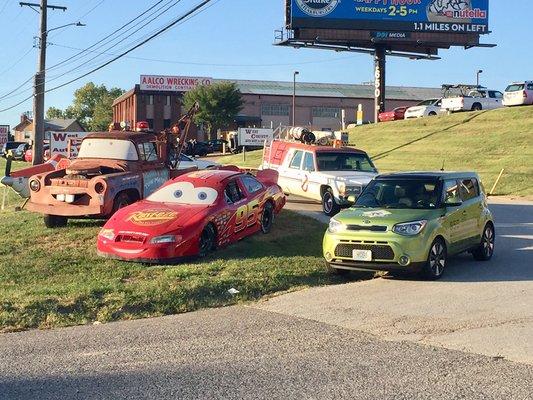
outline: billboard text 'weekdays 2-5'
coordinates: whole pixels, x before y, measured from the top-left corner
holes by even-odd
[[[489,0],[322,0],[286,0],[291,2],[291,19],[290,24],[292,29],[301,28],[375,30],[384,30],[457,33],[469,33],[484,34],[489,33]]]

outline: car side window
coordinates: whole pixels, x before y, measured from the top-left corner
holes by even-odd
[[[444,192],[444,204],[453,204],[460,203],[461,201],[458,184],[459,183],[455,180],[446,180],[444,183],[443,194]]]
[[[242,176],[241,180],[248,193],[253,194],[258,192],[263,189],[263,185],[255,178],[251,176],[247,175],[249,176]]]
[[[533,83],[531,83],[527,85],[527,90],[533,90]]]
[[[303,151],[298,151],[300,150],[296,151],[290,163],[289,167],[293,169],[300,169],[303,156]]]
[[[314,161],[314,157],[312,153],[306,152],[304,158],[303,166],[303,170],[309,172],[314,172],[315,170]]]
[[[232,180],[234,181],[229,182],[224,191],[224,195],[225,199],[228,204],[232,204],[237,202],[244,198],[244,196],[236,180]]]
[[[153,142],[145,142],[143,143],[139,143],[138,145],[138,149],[140,157],[141,160],[150,162],[152,161],[156,161],[158,160],[157,149],[156,144]]]
[[[462,199],[463,201],[467,201],[475,198],[479,196],[479,188],[477,180],[472,178],[470,179],[465,179],[461,180],[460,190]]]

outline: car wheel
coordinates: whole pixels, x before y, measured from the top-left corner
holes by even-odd
[[[348,270],[335,268],[328,262],[324,260],[324,264],[328,273],[334,275],[341,276],[345,276],[349,274],[351,272]]]
[[[482,105],[479,103],[474,103],[472,107],[472,111],[481,111],[482,109]]]
[[[438,113],[431,111],[433,112],[431,112],[427,115],[432,116],[436,116],[437,114]]]
[[[274,208],[271,202],[270,201],[265,204],[263,212],[261,218],[261,230],[264,234],[268,234],[271,230],[273,225],[274,217]]]
[[[200,236],[199,243],[199,256],[204,257],[214,250],[216,245],[216,232],[214,227],[211,223],[205,227]]]
[[[440,279],[444,272],[445,268],[447,264],[447,251],[445,243],[442,239],[438,238],[431,245],[429,253],[428,258],[423,268],[422,273],[423,277],[427,279],[434,280]]]
[[[67,217],[63,216],[51,215],[45,214],[44,217],[44,222],[46,227],[49,228],[65,227],[67,225],[68,219]]]
[[[332,191],[329,187],[324,193],[322,199],[323,212],[328,216],[333,216],[337,214],[340,210],[340,207],[336,202]]]
[[[123,192],[121,193],[120,193],[116,196],[114,201],[113,204],[112,214],[116,213],[119,209],[123,208],[133,203],[132,199],[130,197],[127,192]]]
[[[493,255],[495,246],[495,233],[494,226],[490,223],[485,226],[480,245],[472,252],[474,259],[478,261],[487,261],[491,259]]]

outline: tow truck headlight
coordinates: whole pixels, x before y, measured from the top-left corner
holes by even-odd
[[[344,229],[344,225],[339,221],[332,217],[329,223],[328,232],[331,233],[337,233]]]
[[[393,232],[405,236],[415,236],[422,232],[427,224],[427,220],[421,220],[419,221],[415,221],[406,223],[396,224],[393,228]]]
[[[112,229],[102,229],[99,234],[99,236],[109,240],[113,240],[115,237],[114,230]]]
[[[41,186],[40,181],[36,179],[35,179],[31,181],[30,180],[29,186],[32,191],[37,192],[40,190]]]
[[[181,242],[182,237],[181,236],[173,235],[164,235],[162,236],[158,236],[151,239],[150,242],[152,244],[160,244],[177,243]]]
[[[339,195],[341,196],[345,196],[346,192],[346,183],[342,182],[339,182],[337,186],[339,191]]]

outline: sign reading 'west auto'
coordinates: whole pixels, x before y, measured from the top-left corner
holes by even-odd
[[[212,81],[212,78],[206,77],[196,77],[174,76],[146,75],[141,75],[140,84],[140,89],[143,90],[187,92],[201,85],[211,85]]]

